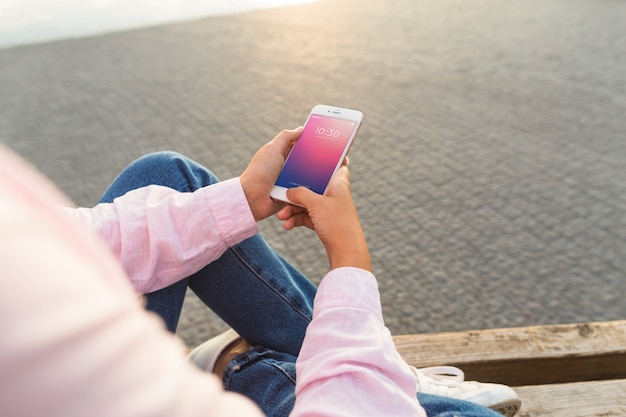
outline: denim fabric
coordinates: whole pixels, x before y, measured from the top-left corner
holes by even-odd
[[[224,370],[223,381],[226,389],[243,394],[255,401],[268,416],[287,416],[292,409],[295,399],[295,362],[303,340],[306,328],[311,318],[316,287],[272,249],[259,234],[229,249],[218,259],[195,274],[161,290],[146,295],[147,309],[160,315],[170,331],[175,332],[181,312],[186,290],[190,288],[203,302],[255,348],[235,357]],[[220,181],[208,169],[175,152],[159,152],[144,156],[130,164],[114,181],[101,198],[100,202],[109,202],[131,190],[152,184],[164,186],[183,192],[189,192]],[[418,393],[417,397],[429,416],[446,417],[477,417],[500,416],[490,410],[468,402]]]
[[[275,417],[288,416],[292,411],[295,401],[295,367],[296,357],[288,354],[257,346],[235,357],[226,368],[223,375],[223,382],[225,389],[243,394],[255,401],[268,417]]]
[[[260,345],[294,355],[299,353],[306,328],[311,319],[313,304],[316,288],[311,282],[275,252],[259,234],[229,249],[221,257],[190,277],[161,290],[146,295],[147,309],[161,315],[170,331],[175,332],[182,308],[187,286],[214,312],[251,344]],[[131,190],[152,184],[164,186],[183,192],[189,192],[219,182],[218,178],[204,167],[181,155],[173,152],[160,152],[147,155],[135,161],[118,176],[99,202],[109,202]]]
[[[429,417],[502,417],[502,415],[488,408],[467,401],[459,400],[441,396],[421,393],[417,393],[417,398]]]

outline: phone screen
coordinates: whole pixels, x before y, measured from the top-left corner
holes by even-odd
[[[312,114],[304,128],[301,136],[292,150],[277,180],[276,185],[288,188],[304,186],[320,194],[324,192],[327,185],[334,172],[346,146],[358,124],[354,121]]]

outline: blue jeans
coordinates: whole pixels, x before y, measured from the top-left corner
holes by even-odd
[[[214,312],[255,348],[234,358],[224,371],[223,380],[226,389],[243,394],[255,401],[268,416],[287,416],[292,410],[295,398],[295,362],[311,318],[316,287],[305,277],[273,250],[259,234],[227,250],[222,256],[195,274],[161,290],[146,295],[147,309],[160,315],[170,331],[175,332],[182,308],[185,294],[188,287]],[[118,176],[104,194],[100,202],[109,202],[131,190],[152,184],[164,186],[183,192],[190,192],[220,181],[209,170],[182,155],[172,152],[159,152],[142,157],[131,164]],[[429,416],[445,417],[460,416],[500,416],[490,410],[468,402],[418,393],[418,398]]]

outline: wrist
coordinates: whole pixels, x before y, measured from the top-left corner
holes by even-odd
[[[249,208],[255,220],[258,221],[257,214],[255,212],[255,197],[247,183],[247,182],[243,175],[239,177],[242,190]]]
[[[368,248],[364,239],[355,239],[353,240],[347,239],[342,244],[326,246],[327,255],[331,270],[343,267],[353,267],[362,269],[367,271],[372,272],[371,260]]]

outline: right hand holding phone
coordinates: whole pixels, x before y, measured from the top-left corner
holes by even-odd
[[[307,227],[315,231],[323,244],[326,250],[331,269],[342,267],[355,267],[371,271],[371,261],[365,238],[351,192],[348,167],[344,165],[333,175],[324,195],[320,195],[304,187],[292,188],[287,191],[287,195],[290,200],[301,207],[289,205],[278,212],[278,218],[284,222],[284,228],[288,230],[301,226]]]

